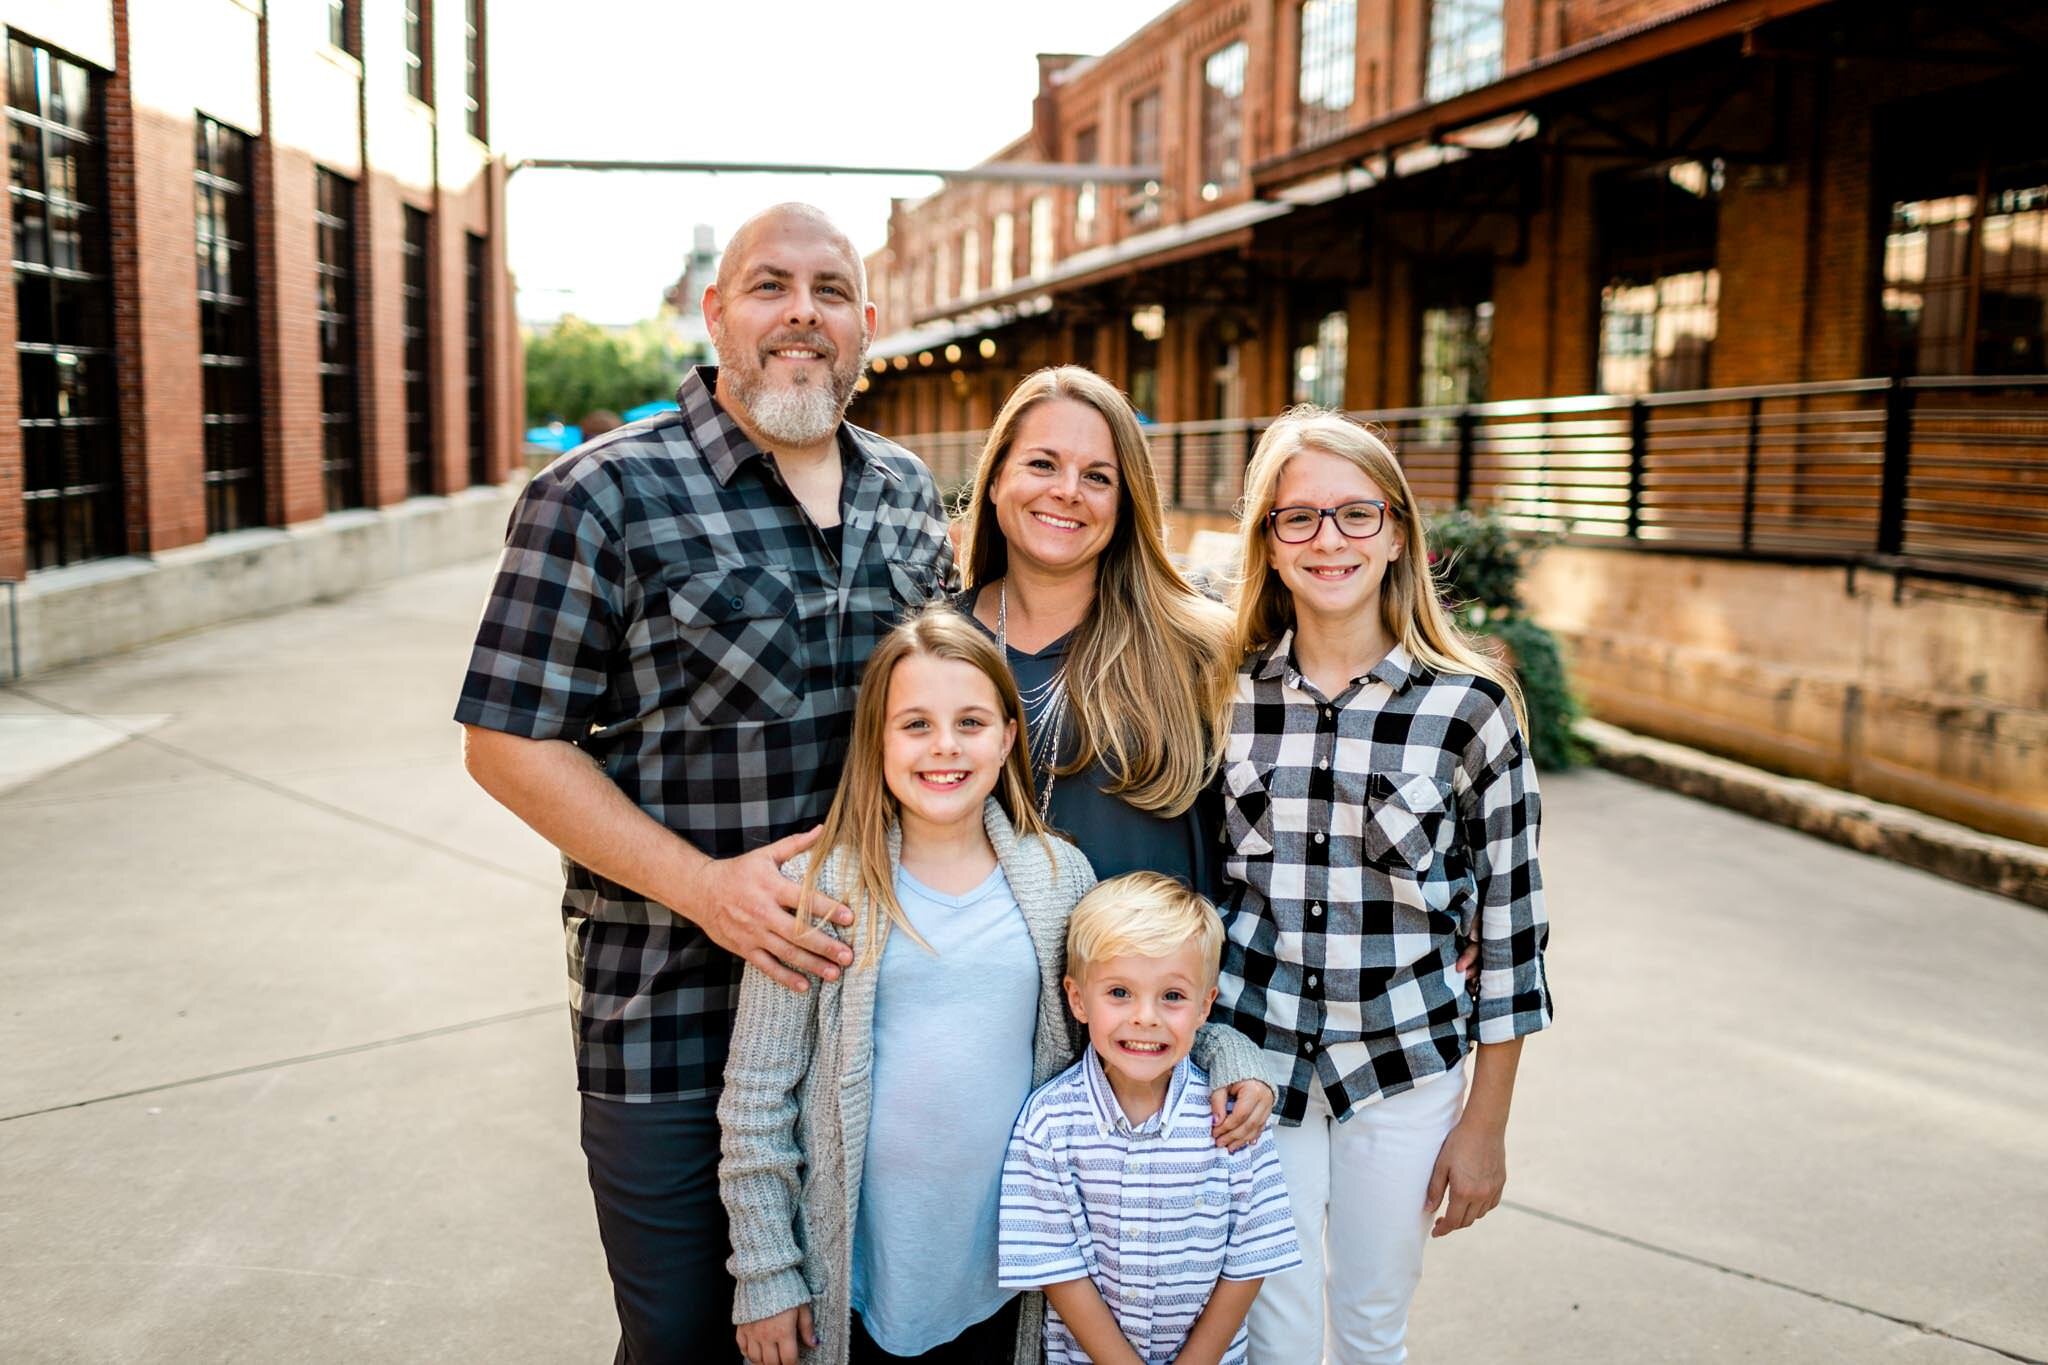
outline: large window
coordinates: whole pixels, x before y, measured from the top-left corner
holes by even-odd
[[[488,271],[486,241],[476,234],[465,234],[465,380],[467,429],[468,478],[471,486],[480,486],[488,481],[486,390],[488,300],[486,290]]]
[[[481,141],[487,138],[484,84],[485,63],[482,0],[464,0],[464,92],[466,129],[471,136]]]
[[[1015,251],[1015,222],[1013,213],[1005,211],[997,214],[994,219],[991,237],[990,281],[991,289],[1006,289],[1013,283]]]
[[[1161,305],[1149,305],[1134,310],[1130,319],[1130,332],[1126,339],[1126,390],[1134,410],[1145,420],[1158,420],[1158,385],[1161,339],[1164,329],[1164,311]]]
[[[429,306],[430,219],[428,213],[409,206],[404,208],[401,275],[403,380],[408,494],[416,496],[434,491],[434,437],[432,417],[432,375]]]
[[[1418,329],[1418,404],[1428,406],[1452,406],[1485,401],[1488,382],[1493,306],[1489,300],[1472,305],[1433,305],[1420,310]]]
[[[963,297],[972,297],[981,292],[980,237],[978,224],[970,224],[962,233],[960,245],[960,269],[961,293]]]
[[[1128,108],[1128,165],[1157,167],[1161,161],[1161,94],[1156,88],[1134,98]],[[1126,219],[1132,226],[1143,226],[1156,222],[1160,215],[1158,181],[1151,181],[1128,189],[1125,201]]]
[[[1600,185],[1601,284],[1598,381],[1602,393],[1630,394],[1703,388],[1709,383],[1711,352],[1717,329],[1719,279],[1716,258],[1718,200],[1724,174],[1720,162],[1681,161],[1647,171],[1609,175]]]
[[[1085,246],[1093,242],[1098,209],[1098,186],[1093,182],[1085,182],[1075,192],[1074,205],[1073,238],[1076,246]],[[1095,165],[1099,156],[1098,132],[1094,126],[1079,131],[1075,137],[1073,159],[1077,164]]]
[[[1210,420],[1235,420],[1244,417],[1241,363],[1243,328],[1236,318],[1226,316],[1211,319],[1203,328],[1198,344],[1198,355],[1206,373],[1207,399],[1201,416]]]
[[[403,5],[405,78],[407,90],[414,98],[431,103],[427,75],[427,54],[428,46],[426,13],[429,0],[402,0]]]
[[[1882,266],[1875,312],[1873,364],[1884,373],[1910,375],[2040,373],[2048,369],[2048,137],[2043,136],[2038,79],[2020,78],[1899,104],[1881,113],[1873,140],[1878,217],[1872,231],[1882,237]]]
[[[89,68],[19,39],[8,40],[9,187],[28,561],[31,568],[44,568],[122,553],[122,498],[112,332],[100,81]]]
[[[1054,210],[1053,201],[1049,195],[1040,195],[1033,198],[1029,207],[1029,272],[1032,277],[1042,277],[1050,273],[1055,263],[1056,249]]]
[[[1429,9],[1429,36],[1424,96],[1431,101],[1441,101],[1500,79],[1503,72],[1504,50],[1503,0],[1432,0]]]
[[[363,504],[360,426],[358,413],[355,260],[355,184],[324,168],[316,170],[316,272],[322,401],[323,465],[327,508],[331,512]]]
[[[1348,316],[1342,309],[1336,309],[1311,318],[1299,330],[1293,354],[1292,401],[1342,409],[1344,403],[1348,349]]]
[[[1417,403],[1422,406],[1449,406],[1483,402],[1487,399],[1493,314],[1490,266],[1461,268],[1453,264],[1428,271],[1418,301],[1418,340]]]
[[[1203,64],[1202,119],[1202,198],[1212,200],[1241,179],[1243,170],[1244,91],[1247,66],[1247,45],[1241,39],[1211,54]]]
[[[204,482],[207,530],[213,534],[263,524],[263,504],[258,332],[255,306],[253,209],[250,193],[250,141],[245,134],[202,115],[195,124],[195,238],[203,384]]]
[[[1966,168],[1978,191],[1891,202],[1883,263],[1881,360],[1896,374],[2020,374],[2048,370],[2048,160],[2025,164]]]
[[[1296,126],[1296,144],[1314,143],[1335,135],[1346,126],[1353,101],[1355,81],[1356,0],[1303,0],[1299,13],[1299,75]]]
[[[359,56],[357,13],[357,0],[327,0],[328,41],[334,47]]]

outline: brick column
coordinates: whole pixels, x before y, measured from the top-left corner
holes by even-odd
[[[405,202],[399,186],[390,175],[369,168],[359,182],[357,201],[358,223],[355,245],[359,386],[362,408],[364,506],[389,506],[406,498],[403,350],[402,246]]]

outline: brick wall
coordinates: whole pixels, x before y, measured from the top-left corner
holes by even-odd
[[[359,59],[328,45],[325,5],[264,6],[252,0],[193,0],[174,6],[115,0],[0,0],[0,25],[81,58],[101,70],[106,106],[108,199],[128,550],[148,554],[204,539],[204,398],[194,246],[194,122],[201,112],[251,136],[265,518],[288,526],[325,515],[313,213],[318,166],[357,181],[359,391],[366,504],[381,507],[406,496],[401,281],[405,205],[431,210],[429,308],[435,451],[429,483],[439,492],[468,484],[465,234],[485,238],[490,309],[486,349],[487,479],[502,479],[513,469],[521,403],[519,349],[503,246],[503,167],[467,132],[463,104],[461,6],[442,6],[431,51],[445,56],[431,88],[447,115],[405,93],[400,9],[388,0],[364,3]],[[19,578],[25,569],[18,367],[10,354],[0,365],[0,578]],[[0,335],[14,336],[12,281],[0,290]]]
[[[313,214],[316,201],[316,165],[308,153],[266,141],[258,149],[256,220],[259,258],[259,315],[267,514],[274,523],[289,525],[315,520],[325,515],[319,333],[315,313],[318,295],[314,269],[317,251]]]

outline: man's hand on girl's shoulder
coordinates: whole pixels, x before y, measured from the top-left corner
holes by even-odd
[[[802,887],[784,876],[779,865],[812,847],[822,830],[815,827],[735,857],[705,860],[693,876],[686,913],[712,940],[791,991],[802,993],[810,988],[806,974],[831,981],[852,961],[851,949],[820,925],[800,931],[796,913],[802,897]],[[838,901],[813,892],[813,914],[842,926],[853,923],[852,911]]]

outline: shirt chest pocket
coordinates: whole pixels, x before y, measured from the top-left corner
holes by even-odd
[[[766,722],[792,717],[802,703],[807,662],[795,591],[787,572],[771,566],[702,571],[669,587],[679,661],[687,677],[686,713],[694,723],[710,726]]]
[[[1422,877],[1435,863],[1441,834],[1452,808],[1450,787],[1428,773],[1376,772],[1350,780],[1357,788],[1361,818],[1360,839],[1362,854],[1376,865]]]
[[[1242,857],[1261,857],[1274,853],[1272,798],[1270,788],[1270,772],[1248,759],[1228,764],[1223,771],[1224,805],[1224,837],[1236,855]]]
[[[860,567],[855,607],[878,619],[880,632],[915,612],[940,593],[936,565],[928,561],[892,559],[884,561],[869,560]]]

